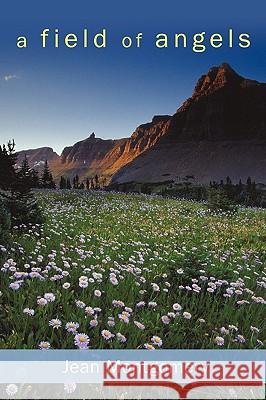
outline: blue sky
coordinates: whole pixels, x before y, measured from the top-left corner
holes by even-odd
[[[85,138],[93,131],[101,138],[116,138],[129,136],[139,124],[149,121],[156,114],[172,114],[185,99],[189,97],[199,76],[213,66],[227,61],[242,75],[266,82],[266,29],[265,24],[266,4],[260,0],[248,1],[240,0],[217,2],[212,1],[142,0],[127,1],[115,0],[95,1],[91,0],[61,1],[48,0],[44,2],[28,0],[24,2],[14,0],[1,7],[0,26],[0,143],[12,138],[16,140],[18,150],[49,145],[59,152],[65,147]],[[244,32],[250,33],[252,44],[249,49],[229,48],[225,45],[219,49],[208,48],[205,53],[193,53],[190,46],[186,49],[175,49],[171,41],[174,33],[185,32],[190,37],[193,33],[205,31],[209,34],[220,32],[225,35],[231,26],[236,34]],[[62,34],[72,32],[80,36],[85,27],[91,35],[107,28],[107,49],[83,48],[67,49],[63,47],[42,49],[40,43],[40,33],[44,28],[59,29]],[[120,44],[121,37],[127,34],[134,35],[141,31],[144,36],[141,49],[123,49]],[[154,45],[154,36],[159,32],[169,33],[169,49],[157,49]],[[16,49],[16,38],[21,35],[28,36],[28,49]]]

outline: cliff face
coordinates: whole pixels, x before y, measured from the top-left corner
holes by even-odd
[[[112,152],[108,153],[106,159],[109,159],[110,166],[106,172],[110,175],[114,174],[117,171],[125,165],[129,163],[133,160],[138,156],[156,144],[160,137],[164,135],[166,128],[171,117],[169,116],[155,116],[151,122],[146,124],[140,125],[135,131],[130,138],[125,141],[123,149],[119,153],[119,157],[114,161]],[[116,147],[114,150],[117,151]]]
[[[198,80],[191,98],[186,101],[168,121],[164,128],[164,133],[153,146],[114,174],[112,181],[116,183],[135,181],[139,182],[148,181],[162,181],[167,174],[168,179],[177,179],[191,174],[200,182],[207,182],[211,179],[223,179],[228,175],[235,180],[240,178],[244,179],[250,175],[258,181],[266,182],[266,85],[253,80],[246,79],[240,76],[227,64],[222,64],[221,66],[212,68]]]
[[[193,95],[183,103],[173,116],[155,116],[151,122],[139,126],[129,139],[111,140],[105,140],[97,138],[93,134],[88,138],[64,149],[60,157],[48,148],[27,151],[30,163],[33,166],[46,159],[50,162],[51,169],[56,177],[63,175],[72,178],[75,174],[79,174],[81,178],[91,177],[96,174],[112,179],[112,183],[159,181],[172,179],[177,180],[188,175],[193,175],[196,181],[202,182],[223,179],[228,175],[234,180],[245,179],[249,176],[261,182],[266,182],[266,84],[241,77],[226,63],[212,68],[197,81]],[[24,157],[25,152],[19,152],[19,158]]]
[[[57,162],[52,164],[52,169],[55,176],[65,175],[72,178],[77,174],[82,178],[90,177],[96,175],[106,175],[105,172],[109,165],[108,162],[114,163],[120,155],[126,141],[126,139],[114,140],[105,140],[95,137],[94,133],[88,138],[79,142],[70,147],[65,148]],[[107,156],[108,154],[112,155],[111,159]]]

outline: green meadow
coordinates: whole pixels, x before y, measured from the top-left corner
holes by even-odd
[[[235,214],[211,212],[206,204],[144,195],[75,191],[44,191],[36,194],[46,220],[43,225],[33,225],[22,233],[15,227],[12,234],[12,244],[8,247],[0,247],[1,272],[0,279],[0,348],[47,349],[79,348],[84,349],[210,349],[215,348],[226,349],[265,348],[265,336],[266,238],[266,211],[258,209],[241,209]]]

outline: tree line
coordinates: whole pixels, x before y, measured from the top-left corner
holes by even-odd
[[[30,177],[31,184],[31,188],[36,189],[57,189],[57,186],[55,182],[52,174],[49,167],[47,159],[45,162],[43,170],[40,175],[34,168],[30,168],[26,156],[20,167],[19,166],[20,170],[27,170]],[[85,190],[83,189],[92,190],[97,190],[103,188],[106,184],[106,178],[100,179],[97,174],[93,178],[88,178],[87,177],[85,181],[81,181],[79,176],[77,173],[72,179],[61,176],[59,181],[58,188],[62,190],[67,189],[74,189]]]
[[[266,185],[260,185],[250,178],[249,176],[245,182],[240,179],[238,183],[233,183],[229,176],[219,181],[210,181],[209,184],[198,184],[195,180],[195,176],[187,176],[177,181],[172,180],[159,182],[153,182],[139,183],[133,182],[109,185],[108,189],[127,193],[131,192],[149,194],[159,194],[164,197],[181,198],[199,201],[206,201],[210,204],[214,205],[214,208],[228,209],[235,208],[236,205],[262,207],[266,208]]]
[[[16,184],[18,180],[24,177],[24,181],[27,180],[27,185],[32,189],[56,189],[57,186],[47,160],[44,163],[43,169],[40,173],[35,169],[30,167],[26,156],[26,154],[20,166],[17,165],[17,157],[15,151],[15,143],[10,141],[7,145],[0,146],[0,189],[5,190],[11,190]],[[100,178],[97,174],[92,178],[87,177],[85,181],[81,181],[79,176],[77,173],[72,179],[61,176],[58,186],[59,189],[80,189],[95,190],[100,189],[106,186],[106,178]]]
[[[66,178],[63,176],[60,177],[59,188],[63,190],[66,189],[76,189],[85,190],[83,189],[90,190],[97,190],[102,188],[106,186],[106,179],[104,178],[100,179],[96,173],[95,177],[90,178],[86,178],[86,180],[84,181],[80,181],[80,177],[77,173],[72,180],[72,181],[68,178]]]
[[[7,145],[0,145],[0,244],[5,243],[9,235],[10,229],[14,228],[18,230],[22,229],[32,224],[40,224],[43,222],[43,218],[35,197],[32,191],[33,182],[36,177],[34,171],[31,172],[26,157],[22,164],[21,168],[17,168],[17,159],[15,151],[15,145],[14,141],[9,141]]]
[[[162,189],[161,194],[164,196],[176,196],[199,201],[206,200],[210,203],[217,204],[217,209],[220,203],[221,208],[231,207],[238,204],[239,205],[261,207],[266,207],[266,189],[260,188],[256,182],[250,178],[249,176],[244,184],[240,178],[239,183],[233,183],[230,177],[228,175],[224,180],[216,181],[210,181],[208,185],[197,185],[188,179],[181,183],[176,184],[172,183]]]
[[[20,165],[17,165],[17,156],[15,150],[15,142],[10,140],[7,144],[0,145],[0,245],[6,243],[11,229],[21,230],[25,229],[32,224],[41,224],[44,219],[34,194],[33,189],[56,189],[57,187],[47,160],[45,161],[43,169],[40,173],[35,169],[30,167],[26,155]],[[100,180],[97,174],[94,178],[87,178],[85,182],[81,182],[79,176],[77,175],[72,179],[61,177],[59,185],[59,189],[80,189],[95,190],[99,189],[105,185],[105,180]]]

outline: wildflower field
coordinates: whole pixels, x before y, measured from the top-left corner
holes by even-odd
[[[265,318],[266,258],[266,210],[251,209],[241,210],[235,215],[215,215],[209,211],[206,205],[180,200],[165,199],[153,196],[61,191],[48,191],[36,194],[47,222],[41,226],[32,226],[21,235],[14,228],[11,247],[0,246],[0,348],[47,349],[63,349],[68,348],[97,349],[226,348],[232,349],[251,348],[265,348],[266,340]]]

